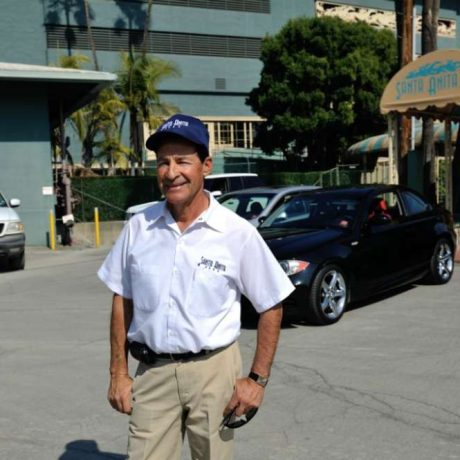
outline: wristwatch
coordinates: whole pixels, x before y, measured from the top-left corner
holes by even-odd
[[[251,371],[248,376],[249,378],[253,380],[258,384],[263,387],[266,387],[267,383],[268,385],[269,378],[267,377],[262,376],[256,373]]]

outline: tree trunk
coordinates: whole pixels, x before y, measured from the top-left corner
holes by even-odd
[[[140,146],[140,143],[138,127],[138,110],[130,110],[130,134],[131,152],[132,150],[131,159],[131,175],[135,175],[134,173],[136,165],[139,165],[142,161],[142,146]]]
[[[84,4],[85,16],[86,23],[88,36],[92,52],[94,65],[95,70],[98,71],[99,67],[97,58],[96,49],[95,43],[92,31],[91,22],[90,11],[89,7],[88,0],[84,0]]]
[[[144,56],[148,53],[149,32],[151,17],[152,8],[153,4],[153,0],[148,0],[148,2],[144,23],[143,39],[142,48],[142,55]]]
[[[456,146],[455,144],[454,156],[452,164],[452,172],[453,194],[453,212],[457,221],[460,217],[460,125],[457,132]]]
[[[402,68],[412,61],[413,53],[413,0],[395,0],[396,25],[397,37],[398,61],[398,67]],[[410,147],[411,119],[401,114],[397,114],[397,125],[398,123],[397,133],[398,139],[397,166],[399,182],[406,186],[408,178],[408,154]]]
[[[424,161],[423,182],[424,194],[432,203],[436,203],[436,172],[435,168],[436,156],[434,141],[433,120],[423,118],[422,149]],[[437,50],[437,37],[438,19],[440,0],[423,0],[422,21],[422,55]]]

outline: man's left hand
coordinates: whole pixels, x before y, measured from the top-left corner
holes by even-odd
[[[235,409],[235,416],[241,416],[247,413],[250,409],[259,408],[262,403],[264,395],[264,388],[253,380],[246,376],[245,378],[237,379],[232,397],[224,410],[224,416]]]

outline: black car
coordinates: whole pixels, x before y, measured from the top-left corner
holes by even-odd
[[[275,210],[259,227],[259,231],[296,287],[295,291],[284,303],[286,313],[300,313],[304,318],[319,324],[332,324],[340,319],[350,301],[364,298],[423,278],[437,284],[447,283],[452,278],[456,240],[452,221],[446,211],[432,206],[415,191],[400,186],[382,185],[342,188],[327,188],[296,195]]]

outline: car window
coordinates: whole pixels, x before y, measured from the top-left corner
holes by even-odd
[[[0,207],[7,207],[7,203],[6,200],[0,192]]]
[[[264,185],[264,184],[261,178],[257,176],[243,176],[241,177],[242,181],[242,184],[243,188],[248,188],[260,186]]]
[[[221,191],[223,192],[227,190],[226,183],[226,178],[205,178],[204,188],[210,192]]]
[[[401,194],[405,209],[408,216],[422,213],[431,210],[431,205],[424,200],[420,197],[409,191],[403,191]]]
[[[370,202],[367,213],[367,221],[372,224],[379,224],[390,223],[398,221],[402,213],[401,203],[396,192],[390,191],[391,192],[382,193],[375,195]]]
[[[267,193],[253,194],[255,195],[242,193],[226,197],[225,196],[219,199],[219,201],[222,205],[235,212],[240,216],[246,219],[251,219],[258,216],[268,204],[272,198],[274,194]]]
[[[352,226],[356,217],[356,213],[359,203],[358,199],[352,196],[341,195],[338,193],[326,193],[299,195],[293,197],[289,200],[281,205],[272,213],[267,218],[260,228],[299,228],[322,227],[340,227],[344,228]]]
[[[267,197],[263,197],[253,196],[255,197],[251,197],[247,204],[245,212],[252,217],[256,217],[265,209],[269,202],[269,198]]]
[[[239,177],[230,177],[228,178],[229,180],[230,186],[228,189],[228,191],[239,190],[243,188],[241,178]]]

